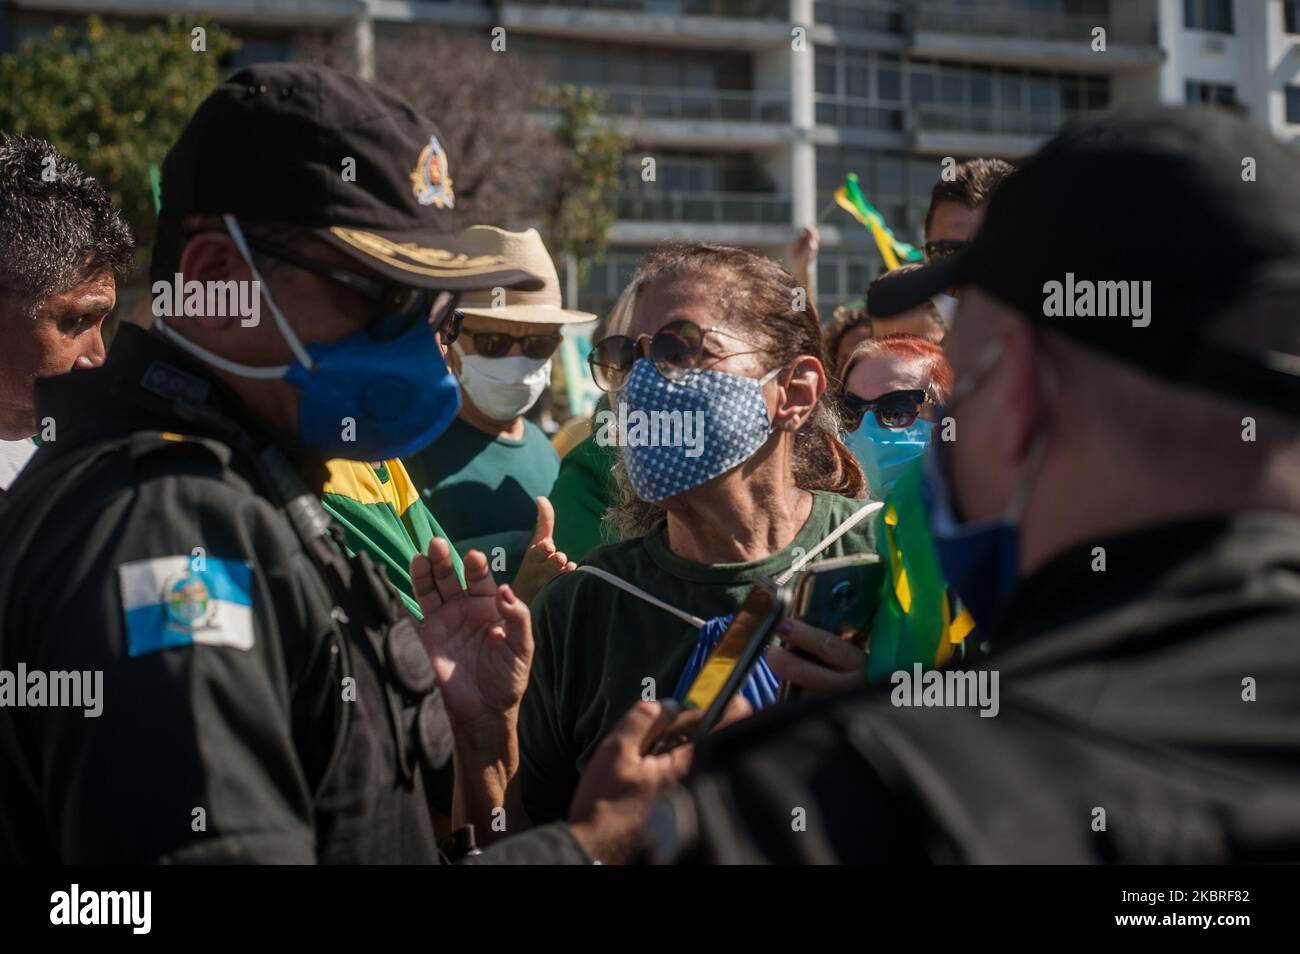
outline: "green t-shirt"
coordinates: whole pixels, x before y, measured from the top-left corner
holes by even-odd
[[[435,536],[450,539],[433,515],[420,499],[401,461],[392,459],[376,466],[365,462],[337,459],[326,462],[329,476],[321,495],[322,507],[344,528],[347,548],[352,555],[363,550],[381,566],[416,619],[423,617],[414,598],[409,573],[410,560],[418,553],[426,552],[430,540]],[[464,585],[463,565],[453,542],[451,555],[458,579]]]
[[[555,526],[553,537],[556,547],[572,561],[581,562],[596,547],[616,541],[616,535],[602,526],[603,515],[617,496],[617,487],[611,472],[617,460],[617,449],[614,445],[600,446],[593,434],[574,447],[560,462],[559,472],[550,496],[555,513]]]
[[[549,496],[559,470],[559,458],[543,431],[525,419],[523,439],[516,440],[488,435],[457,417],[444,434],[418,454],[405,460],[413,481],[429,509],[440,516],[444,528],[461,554],[475,548],[487,554],[497,582],[509,582],[514,578],[532,536],[537,519],[536,496]]]
[[[522,704],[519,726],[522,793],[531,822],[539,824],[565,817],[579,777],[601,739],[643,695],[646,678],[654,679],[654,699],[670,696],[695,646],[699,632],[683,620],[591,574],[571,571],[551,581],[531,607],[536,646],[529,686]],[[735,612],[759,575],[778,576],[869,501],[817,492],[808,520],[788,546],[761,560],[748,563],[707,565],[687,561],[668,550],[665,522],[645,536],[596,549],[585,562],[614,574],[673,606],[705,620]],[[861,521],[818,555],[819,559],[877,550],[870,519]]]

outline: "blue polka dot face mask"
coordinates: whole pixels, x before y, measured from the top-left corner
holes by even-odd
[[[762,388],[783,369],[777,366],[759,379],[713,370],[691,370],[673,382],[663,376],[647,358],[639,358],[626,382],[617,395],[617,441],[629,479],[638,498],[655,503],[701,485],[743,463],[765,443],[773,430]]]

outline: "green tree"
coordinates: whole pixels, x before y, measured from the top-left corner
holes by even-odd
[[[624,154],[628,146],[628,139],[603,118],[607,97],[590,89],[565,85],[546,90],[543,103],[559,116],[553,134],[563,156],[551,181],[552,186],[543,208],[543,229],[548,248],[555,257],[570,251],[577,259],[579,280],[584,281],[591,262],[603,256],[608,232],[617,217],[615,200],[621,188],[621,172]]]
[[[160,163],[201,100],[222,78],[221,60],[239,45],[229,33],[204,23],[184,23],[176,18],[135,31],[91,17],[83,28],[57,27],[49,36],[26,41],[17,53],[0,57],[0,130],[46,139],[102,182],[131,227],[143,256],[153,239],[155,217],[149,167]]]

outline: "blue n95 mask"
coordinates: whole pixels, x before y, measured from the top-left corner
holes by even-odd
[[[459,387],[446,365],[431,324],[418,320],[405,332],[387,341],[374,341],[364,327],[336,342],[302,344],[268,291],[235,217],[227,215],[224,220],[273,314],[279,332],[295,355],[295,364],[258,368],[227,360],[190,341],[160,321],[155,324],[175,344],[213,366],[244,377],[285,380],[302,391],[298,413],[300,440],[329,458],[375,461],[409,456],[427,446],[449,426],[461,406]]]
[[[922,462],[923,498],[936,555],[945,581],[970,613],[977,626],[987,629],[994,622],[1019,583],[1019,516],[1015,509],[1000,518],[974,523],[965,523],[957,516],[949,484],[943,473],[943,441]]]
[[[618,442],[625,467],[635,493],[644,501],[657,502],[692,489],[730,470],[748,459],[767,441],[772,429],[762,388],[783,369],[777,366],[759,379],[713,370],[690,370],[676,382],[664,377],[647,358],[639,358],[617,398]],[[682,440],[683,436],[694,436],[694,441]]]
[[[932,422],[918,418],[909,426],[898,428],[887,428],[880,424],[874,412],[868,411],[855,431],[845,434],[843,438],[844,443],[862,467],[867,477],[869,495],[876,500],[884,500],[900,475],[909,464],[924,454],[929,445],[933,428]]]
[[[1044,433],[1038,430],[1027,456],[1026,471],[1001,517],[977,521],[964,521],[958,513],[951,484],[945,471],[945,457],[948,450],[940,440],[922,463],[923,499],[938,561],[948,586],[961,600],[977,625],[987,629],[996,620],[1019,584],[1020,518],[1029,490],[1029,484],[1037,473],[1045,446]],[[948,405],[948,410],[977,387],[1001,355],[1001,345],[996,339],[982,350],[967,381],[956,389]]]

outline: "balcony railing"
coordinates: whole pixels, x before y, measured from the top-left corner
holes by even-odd
[[[817,23],[846,29],[898,33],[904,29],[906,0],[814,0],[814,18]]]
[[[913,128],[919,131],[980,133],[1012,135],[1049,136],[1054,134],[1067,119],[1084,111],[1072,111],[1056,108],[1021,110],[1007,110],[985,109],[962,106],[944,106],[926,105],[913,110]]]
[[[619,11],[656,14],[707,16],[790,21],[789,0],[505,0],[505,2],[525,6],[541,6],[609,11]]]
[[[865,130],[903,131],[905,110],[896,106],[877,106],[832,95],[817,95],[815,105],[815,121],[820,125],[830,125]]]
[[[787,123],[791,120],[789,94],[785,92],[741,91],[714,89],[691,90],[687,89],[628,86],[602,86],[596,88],[608,96],[606,111],[611,115],[656,119]]]
[[[787,196],[757,193],[715,192],[670,192],[662,195],[638,194],[623,194],[618,197],[617,208],[619,218],[637,221],[650,221],[772,225],[789,225],[791,221],[791,198]]]
[[[987,36],[1026,39],[1064,40],[1091,43],[1094,27],[1105,27],[1108,43],[1122,43],[1134,45],[1156,45],[1156,25],[1153,20],[1143,21],[1130,16],[1106,16],[1039,10],[1029,10],[1017,5],[988,0],[975,7],[926,1],[915,5],[910,16],[914,30],[950,34]]]

